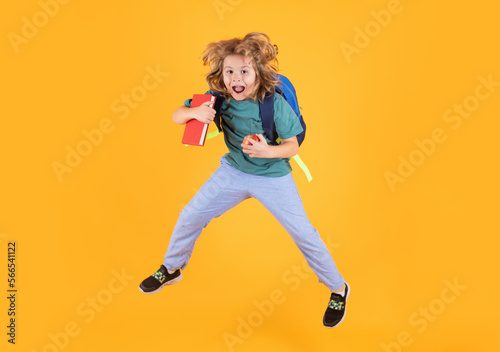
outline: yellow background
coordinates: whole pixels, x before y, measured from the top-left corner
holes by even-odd
[[[500,83],[500,66],[498,6],[491,1],[306,1],[216,0],[179,2],[157,1],[70,1],[52,8],[52,16],[40,14],[42,2],[32,1],[9,2],[1,12],[2,92],[0,136],[1,170],[0,199],[1,347],[2,351],[385,351],[497,351],[498,301],[498,142],[500,86],[479,87],[482,79]],[[206,91],[200,54],[209,42],[244,35],[251,31],[265,31],[279,47],[280,69],[294,82],[309,130],[300,154],[315,177],[309,184],[298,167],[293,173],[311,221],[320,232],[352,290],[344,323],[332,331],[321,326],[329,292],[310,272],[300,268],[304,258],[278,223],[254,200],[246,201],[209,225],[200,238],[181,282],[155,295],[143,295],[136,286],[159,267],[180,210],[215,169],[226,150],[222,136],[208,142],[203,149],[180,144],[183,128],[171,122],[171,112],[193,94]],[[17,345],[7,344],[7,242],[17,241]],[[77,165],[57,178],[53,162],[64,164],[69,148],[88,147],[83,130],[92,131],[104,124],[110,129]],[[461,124],[445,120],[446,111],[464,103],[474,107]],[[391,188],[386,178],[387,173],[397,174],[402,158],[419,163]],[[439,128],[446,139],[421,154],[414,140],[427,140]],[[31,37],[13,46],[12,39],[21,37],[25,19],[40,24],[35,33],[24,30]],[[144,80],[157,68],[161,73],[154,89],[144,90]],[[120,98],[147,92],[126,112]],[[388,9],[397,9],[381,26],[373,21]],[[151,89],[155,80],[145,80]],[[342,53],[350,45],[354,52]]]

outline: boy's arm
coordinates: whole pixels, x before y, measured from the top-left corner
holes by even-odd
[[[277,145],[268,145],[265,138],[262,134],[257,134],[260,141],[255,141],[251,139],[247,139],[252,145],[242,145],[243,149],[243,152],[247,154],[251,157],[262,158],[288,158],[292,157],[298,153],[299,147],[297,140],[295,136],[291,138],[281,140],[281,144]]]
[[[204,123],[210,124],[215,117],[216,111],[208,105],[210,105],[213,103],[208,101],[197,107],[190,108],[183,105],[174,111],[172,115],[173,121],[178,124],[182,125],[192,119],[196,119]]]

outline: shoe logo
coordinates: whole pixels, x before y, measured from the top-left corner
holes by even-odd
[[[153,276],[155,278],[161,283],[163,283],[163,281],[164,281],[166,277],[165,276],[161,271],[158,271],[154,273]]]
[[[344,307],[344,302],[339,302],[332,300],[329,303],[328,307],[335,310],[342,310]]]

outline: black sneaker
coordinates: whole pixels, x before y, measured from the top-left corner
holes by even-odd
[[[344,296],[332,292],[328,306],[324,315],[323,323],[325,327],[330,328],[336,327],[344,320],[346,308],[346,302],[348,298],[350,293],[350,289],[349,285],[345,282],[345,292]]]
[[[161,265],[160,269],[154,273],[154,274],[147,278],[140,284],[139,289],[142,292],[146,294],[152,294],[160,291],[165,285],[169,285],[174,284],[178,282],[182,279],[182,274],[178,268],[173,274],[169,274],[167,268],[163,265]]]

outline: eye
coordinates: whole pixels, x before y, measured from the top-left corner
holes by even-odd
[[[244,74],[248,73],[248,71],[246,70],[242,70],[241,73]]]
[[[226,74],[231,74],[234,72],[232,70],[228,70],[227,69]]]

